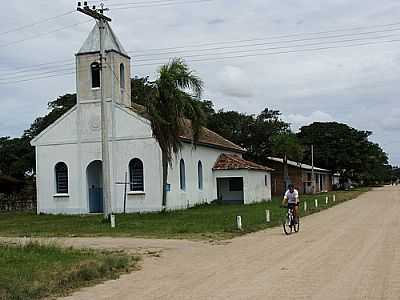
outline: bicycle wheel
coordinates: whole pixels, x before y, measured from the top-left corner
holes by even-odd
[[[282,223],[284,232],[286,235],[290,235],[292,232],[292,226],[290,218],[287,216],[283,218]]]

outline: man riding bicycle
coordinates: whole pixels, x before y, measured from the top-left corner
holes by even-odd
[[[297,190],[295,189],[293,184],[289,184],[288,189],[285,194],[282,203],[282,205],[285,206],[286,202],[289,209],[293,209],[294,213],[294,219],[296,223],[297,221],[298,212],[299,202],[299,194]]]

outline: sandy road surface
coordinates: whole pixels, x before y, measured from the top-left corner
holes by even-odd
[[[66,299],[230,299],[400,299],[400,187],[385,187],[370,192],[354,200],[303,219],[301,233],[289,237],[283,236],[280,228],[260,232],[235,239],[226,244],[213,244],[179,241],[108,239],[75,239],[66,243],[82,246],[107,247],[111,245],[128,249],[136,249],[140,247],[164,250],[161,257],[147,257],[143,263],[143,270],[123,276],[118,280],[81,290]]]

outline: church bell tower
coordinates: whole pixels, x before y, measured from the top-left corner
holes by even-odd
[[[106,55],[103,62],[104,86],[104,93],[106,101],[116,103],[127,107],[131,107],[130,58],[119,41],[108,23],[105,21],[104,38],[103,42]],[[100,52],[100,23],[98,21],[94,27],[76,56],[76,62],[77,96],[79,104],[100,100],[101,96],[100,91],[101,77],[99,56]]]

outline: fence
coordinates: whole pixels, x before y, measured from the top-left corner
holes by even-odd
[[[0,212],[14,212],[18,211],[21,212],[25,212],[36,211],[36,191],[34,182],[27,182],[21,191],[8,194],[0,193]]]

